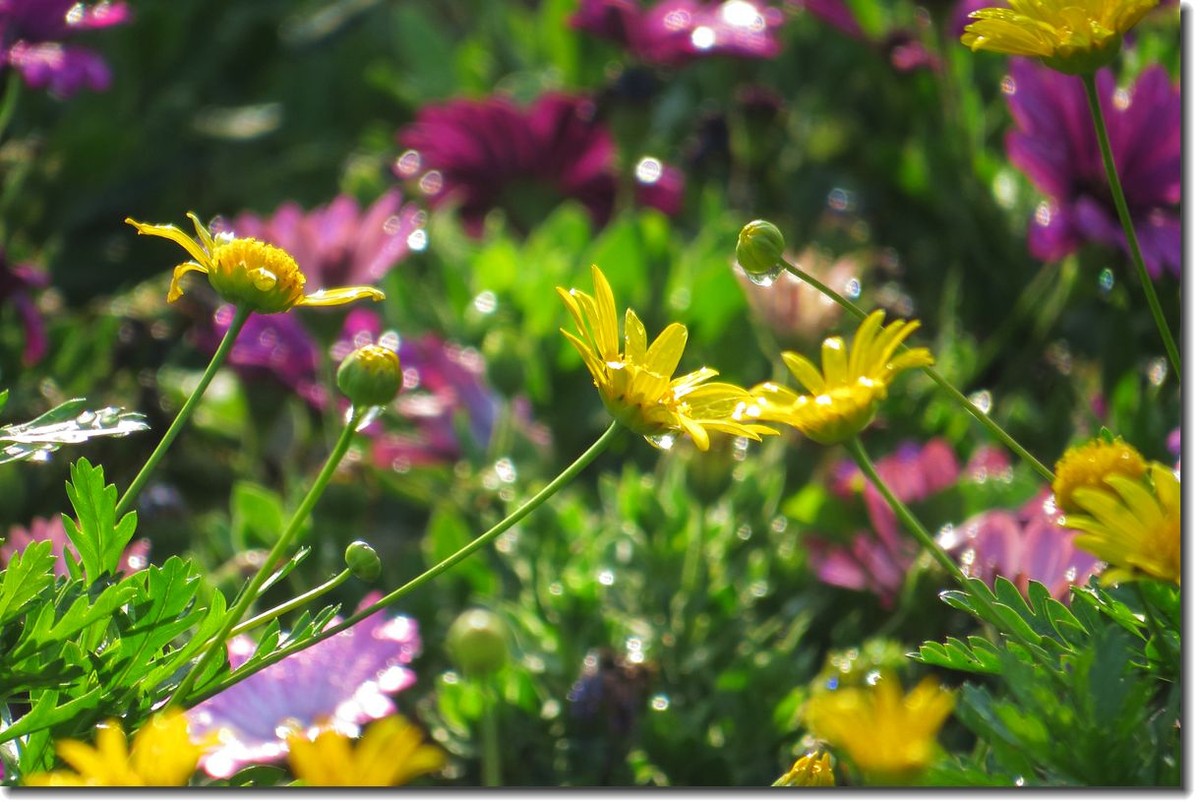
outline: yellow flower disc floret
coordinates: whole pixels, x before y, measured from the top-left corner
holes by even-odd
[[[812,751],[797,759],[790,770],[774,782],[773,786],[792,787],[831,787],[836,785],[832,764],[828,752]]]
[[[934,359],[926,348],[918,348],[895,355],[903,341],[919,327],[920,322],[897,320],[883,328],[884,312],[878,309],[865,318],[859,327],[849,348],[841,337],[827,338],[822,346],[822,370],[800,354],[785,352],[781,356],[791,372],[810,393],[805,395],[771,382],[759,384],[750,390],[756,401],[746,412],[747,417],[789,424],[813,440],[825,444],[835,444],[854,436],[870,423],[880,402],[887,397],[888,387],[899,373],[908,369],[931,365]]]
[[[1090,73],[1114,60],[1119,50],[1121,39],[1160,0],[1010,0],[1008,8],[983,8],[968,15],[975,20],[965,28],[961,41],[974,50],[986,50],[1013,55],[1039,58],[1051,68],[1070,74]]]
[[[185,249],[193,259],[177,266],[174,271],[167,298],[168,302],[175,302],[182,294],[181,277],[190,272],[206,273],[214,290],[226,301],[258,313],[268,314],[286,311],[296,306],[328,306],[345,304],[360,299],[383,300],[384,293],[372,287],[360,286],[318,291],[312,294],[305,294],[306,279],[293,257],[283,249],[254,239],[212,235],[195,214],[189,212],[197,237],[193,239],[174,225],[153,225],[141,223],[127,217],[125,221],[135,227],[139,234],[161,237],[172,241]]]
[[[1055,465],[1055,478],[1052,486],[1058,508],[1065,513],[1077,513],[1082,511],[1076,502],[1075,490],[1088,487],[1103,489],[1107,487],[1105,480],[1113,474],[1138,481],[1143,478],[1147,470],[1147,462],[1136,449],[1119,438],[1107,439],[1101,437],[1067,450]]]
[[[1101,577],[1102,584],[1110,584],[1140,577],[1148,577],[1181,584],[1181,483],[1170,468],[1155,462],[1150,465],[1148,477],[1134,478],[1120,474],[1111,474],[1104,479],[1105,488],[1083,487],[1074,491],[1074,501],[1082,514],[1067,516],[1064,525],[1081,533],[1074,538],[1076,545],[1105,561],[1110,567]]]
[[[865,687],[844,687],[815,696],[806,706],[805,717],[811,732],[844,753],[869,780],[876,783],[902,783],[909,780],[930,765],[939,751],[937,733],[954,708],[954,694],[942,689],[934,678],[926,678],[906,695],[892,675],[884,675],[874,685]]]
[[[732,384],[706,382],[719,374],[715,369],[703,368],[673,379],[687,340],[686,327],[672,322],[649,346],[645,327],[633,310],[626,310],[623,347],[619,336],[615,302],[610,285],[600,269],[592,266],[595,296],[576,290],[556,289],[574,321],[579,335],[561,331],[584,359],[607,410],[619,423],[649,439],[686,432],[700,450],[707,450],[710,443],[709,430],[760,440],[762,435],[777,434],[773,428],[739,421],[739,413],[753,402],[747,390]]]

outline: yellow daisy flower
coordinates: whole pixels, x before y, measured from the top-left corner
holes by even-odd
[[[866,777],[879,783],[899,783],[911,779],[931,764],[939,750],[937,733],[954,708],[954,694],[942,689],[934,678],[926,678],[905,696],[893,676],[885,675],[870,687],[845,687],[815,696],[806,706],[805,717],[811,732],[846,754]]]
[[[194,240],[174,225],[149,225],[126,217],[125,222],[135,227],[139,234],[166,238],[183,247],[194,258],[175,267],[166,301],[174,303],[182,294],[181,279],[186,273],[196,271],[208,275],[210,284],[224,300],[239,306],[247,306],[255,312],[267,314],[286,311],[296,306],[335,306],[366,298],[378,301],[384,298],[384,293],[372,287],[360,286],[318,291],[312,294],[305,294],[306,279],[291,255],[284,250],[251,238],[239,238],[223,235],[213,236],[194,213],[188,212],[198,236]]]
[[[1066,516],[1064,523],[1067,527],[1079,531],[1074,542],[1079,548],[1092,553],[1109,564],[1110,568],[1100,577],[1103,585],[1141,577],[1150,577],[1177,584],[1181,584],[1181,483],[1172,470],[1154,461],[1149,468],[1149,480],[1113,474],[1104,478],[1105,488],[1085,487],[1074,490],[1073,501],[1084,514]]]
[[[310,786],[344,787],[349,786],[399,786],[421,775],[438,771],[446,764],[446,755],[436,746],[424,744],[421,731],[398,714],[375,721],[369,726],[356,746],[352,747],[350,737],[330,730],[322,730],[313,739],[299,733],[288,736],[289,762],[298,780]]]
[[[919,327],[919,322],[898,320],[882,328],[884,312],[876,309],[860,325],[849,350],[841,337],[829,337],[822,345],[823,372],[807,359],[794,352],[784,352],[781,356],[791,372],[811,394],[805,395],[771,382],[759,384],[749,391],[756,401],[746,414],[756,419],[780,422],[793,426],[810,438],[823,444],[840,443],[860,432],[873,418],[879,402],[886,398],[888,387],[897,375],[904,370],[931,365],[934,359],[926,348],[911,349],[898,356],[893,355],[904,340]]]
[[[619,340],[615,301],[611,288],[600,268],[592,266],[595,297],[578,290],[556,289],[574,320],[579,335],[561,331],[582,356],[608,411],[617,421],[652,441],[681,432],[688,434],[700,450],[707,450],[710,443],[709,430],[760,440],[762,435],[777,434],[773,428],[739,421],[738,414],[753,402],[748,392],[740,386],[706,382],[719,372],[705,367],[672,380],[687,341],[687,330],[682,324],[672,323],[647,347],[647,331],[632,308],[625,313],[624,351]]]
[[[835,779],[830,758],[827,752],[812,751],[797,759],[791,769],[774,782],[773,786],[798,787],[831,787],[836,785]]]
[[[24,782],[27,786],[134,786],[161,787],[186,785],[194,772],[205,745],[193,741],[189,735],[187,719],[181,710],[154,713],[137,732],[129,749],[124,731],[116,720],[109,720],[98,728],[94,747],[78,740],[64,739],[56,743],[56,752],[60,758],[74,768],[77,772],[59,771],[29,775]]]
[[[1146,461],[1136,449],[1119,438],[1108,439],[1101,437],[1067,450],[1055,465],[1055,476],[1052,487],[1057,505],[1062,512],[1069,514],[1083,512],[1074,499],[1074,491],[1086,487],[1105,488],[1105,478],[1114,474],[1137,480],[1143,478],[1148,467]]]
[[[1009,0],[1010,8],[983,8],[968,15],[975,20],[965,28],[961,41],[975,51],[983,50],[1042,59],[1051,68],[1070,74],[1090,73],[1112,61],[1118,53],[1122,37],[1160,0]]]

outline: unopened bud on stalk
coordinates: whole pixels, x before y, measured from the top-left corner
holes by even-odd
[[[377,552],[366,542],[361,540],[356,540],[347,547],[344,556],[345,563],[351,572],[359,579],[366,582],[373,582],[380,576],[382,568]]]
[[[338,387],[356,407],[385,406],[394,399],[402,384],[402,374],[398,356],[394,351],[377,344],[368,344],[356,349],[345,358],[339,367],[336,378]]]
[[[469,676],[486,676],[499,670],[508,662],[508,630],[503,620],[493,612],[480,608],[474,608],[464,612],[455,619],[448,632],[447,645],[451,655],[461,670]]]
[[[775,225],[765,220],[755,220],[745,225],[739,234],[736,251],[737,261],[744,271],[752,277],[779,273],[785,242],[783,235]]]

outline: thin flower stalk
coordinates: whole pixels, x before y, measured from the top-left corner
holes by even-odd
[[[921,370],[944,391],[988,430],[993,436],[1020,456],[1048,481],[1053,482],[1054,473],[1035,457],[935,369],[931,366],[922,366]],[[808,283],[842,307],[859,321],[866,319],[867,313],[838,293],[782,256],[779,263],[790,273]],[[901,349],[909,349],[901,344]]]
[[[351,412],[328,459],[260,568],[227,614],[223,625],[171,696],[168,705],[178,704],[186,697],[202,671],[212,660],[217,652],[222,648],[260,592],[269,577],[289,549],[300,528],[315,506],[348,449],[367,410],[355,407]],[[359,612],[362,617],[370,614],[363,611]],[[347,622],[354,623],[357,619],[351,618]]]
[[[236,310],[229,328],[214,354],[197,385],[187,399],[157,446],[116,505],[116,512],[118,516],[130,508],[153,471],[191,416],[220,367],[224,364],[251,312],[247,306],[239,306]]]
[[[339,623],[330,627],[315,635],[288,645],[267,656],[264,663],[246,663],[218,685],[206,690],[200,695],[186,700],[189,708],[229,687],[265,667],[349,628],[376,612],[390,606],[412,591],[440,576],[523,520],[543,503],[568,484],[606,450],[623,428],[615,420],[592,445],[545,487],[505,518],[470,543],[372,604],[363,608]]]
[[[1091,72],[1082,76],[1086,91],[1089,109],[1098,141],[1109,186],[1137,273],[1153,317],[1163,342],[1176,377],[1182,379],[1180,354],[1167,322],[1160,302],[1147,269],[1121,182],[1116,168],[1111,144],[1101,109],[1095,73]]]

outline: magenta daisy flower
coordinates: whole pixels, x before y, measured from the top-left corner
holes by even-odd
[[[416,621],[403,616],[388,618],[382,610],[350,628],[278,662],[220,692],[187,712],[190,733],[198,738],[215,734],[216,744],[207,751],[200,764],[211,777],[227,777],[248,764],[277,761],[287,755],[286,735],[297,730],[313,737],[322,727],[356,737],[361,725],[395,712],[396,708],[390,696],[412,685],[416,679],[408,664],[422,651]],[[237,668],[253,654],[255,643],[241,635],[229,643],[230,666]],[[365,598],[359,608],[378,600],[378,593]]]
[[[1028,242],[1032,256],[1049,262],[1061,259],[1089,242],[1129,250],[1113,204],[1081,81],[1025,59],[1012,59],[1004,88],[1016,126],[1006,137],[1007,156],[1047,198],[1039,205],[1029,227]],[[1097,73],[1098,89],[1116,163],[1149,274],[1157,279],[1165,269],[1178,277],[1181,264],[1181,231],[1178,207],[1181,197],[1181,95],[1164,68],[1155,64],[1142,72],[1128,90],[1116,90],[1111,72],[1104,68]]]
[[[16,70],[28,86],[37,89],[45,88],[55,95],[66,98],[83,88],[99,91],[107,89],[111,84],[111,72],[102,57],[94,51],[80,46],[64,44],[67,39],[82,31],[113,26],[127,22],[131,15],[125,2],[84,3],[73,0],[0,0],[0,71],[7,67]]]
[[[469,232],[480,234],[486,213],[500,206],[521,225],[540,219],[550,205],[564,199],[576,199],[586,207],[596,225],[601,226],[611,217],[617,193],[616,151],[610,132],[595,118],[595,105],[586,98],[554,93],[542,96],[526,109],[499,95],[483,100],[454,100],[421,108],[412,124],[398,132],[398,142],[408,150],[396,161],[396,175],[413,180],[435,205],[455,203]],[[680,174],[656,160],[652,165],[641,160],[635,190],[645,202],[669,213],[678,207]]]
[[[722,2],[700,2],[696,0],[665,0],[645,9],[632,0],[584,0],[570,22],[573,27],[620,44],[640,60],[653,65],[676,66],[708,56],[729,56],[751,59],[774,58],[782,48],[774,32],[782,25],[783,15],[779,9],[751,0],[726,0]]]

